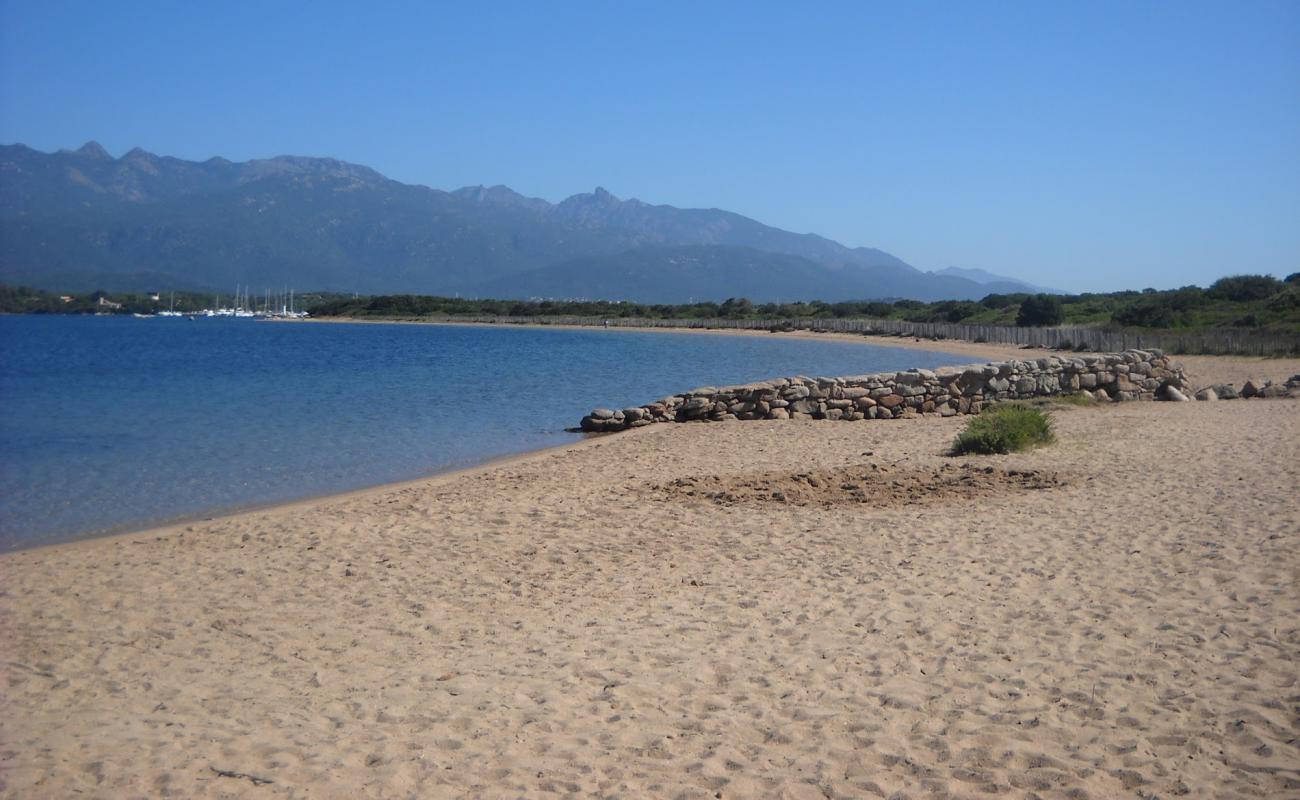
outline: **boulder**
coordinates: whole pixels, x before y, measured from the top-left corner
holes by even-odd
[[[1171,385],[1165,387],[1163,393],[1165,399],[1170,401],[1185,402],[1189,400],[1189,398],[1179,390]]]
[[[1241,398],[1251,398],[1260,395],[1265,387],[1268,385],[1268,381],[1261,379],[1252,379],[1245,382],[1240,393]]]
[[[773,408],[768,415],[768,419],[777,420],[787,420],[791,417],[785,408]]]
[[[1217,394],[1213,388],[1208,387],[1200,390],[1195,394],[1195,399],[1199,401],[1216,401],[1219,399]]]
[[[588,414],[588,416],[582,418],[580,425],[580,429],[584,432],[594,433],[619,431],[626,427],[625,422],[621,419],[610,418],[606,419],[600,419]]]
[[[1109,393],[1103,388],[1098,388],[1093,393],[1094,399],[1099,402],[1105,402],[1111,400]]]
[[[684,402],[678,409],[678,414],[683,417],[689,419],[693,419],[701,417],[712,411],[713,403],[708,397],[692,397]]]

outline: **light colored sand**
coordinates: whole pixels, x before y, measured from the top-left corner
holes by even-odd
[[[311,318],[296,320],[274,320],[278,324],[389,324],[476,327],[500,329],[543,329],[578,330],[613,335],[648,332],[697,336],[742,336],[775,339],[807,339],[845,341],[882,346],[945,352],[968,356],[974,360],[996,360],[1056,354],[1051,351],[1004,344],[977,343],[954,339],[937,340],[908,337],[882,336],[865,336],[861,334],[800,330],[774,332],[765,330],[692,328],[609,327],[558,324],[468,323],[412,319]]]
[[[654,426],[449,477],[159,531],[1,556],[0,796],[507,797],[560,794],[633,797],[1021,797],[1279,797],[1300,795],[1297,659],[1300,654],[1300,401],[1210,403],[1137,403],[1059,411],[1059,444],[1030,454],[971,460],[942,456],[962,419]],[[845,502],[793,506],[746,497],[728,505],[653,488],[683,477],[778,475],[874,463],[911,474],[966,462],[1059,475],[1060,488],[995,490],[974,500],[947,495],[910,505]],[[273,780],[263,786],[213,769]]]

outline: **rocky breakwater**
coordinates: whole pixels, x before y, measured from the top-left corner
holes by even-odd
[[[1188,400],[1191,393],[1181,365],[1158,350],[1131,350],[1120,353],[1016,360],[958,367],[828,378],[790,377],[728,387],[702,387],[648,404],[620,410],[597,408],[581,420],[581,431],[608,432],[663,422],[800,419],[820,419],[850,421],[897,418],[926,412],[943,415],[978,414],[985,403],[1063,394],[1087,394],[1100,401],[1155,400]]]

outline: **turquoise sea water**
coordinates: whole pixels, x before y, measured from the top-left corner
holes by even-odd
[[[594,406],[633,406],[700,385],[720,385],[794,374],[833,375],[961,363],[959,356],[854,343],[745,336],[705,336],[613,330],[565,330],[444,326],[287,324],[228,319],[0,316],[0,551],[413,478],[577,439],[566,431]]]

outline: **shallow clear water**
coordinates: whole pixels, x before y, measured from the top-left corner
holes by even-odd
[[[577,439],[564,431],[592,408],[637,405],[702,384],[721,385],[794,374],[835,375],[959,363],[957,356],[845,342],[644,332],[436,326],[281,324],[234,320],[0,316],[0,551],[272,502],[278,502],[412,478]]]

